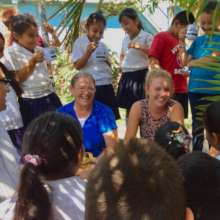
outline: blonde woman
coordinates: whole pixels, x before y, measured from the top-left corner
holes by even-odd
[[[133,104],[130,111],[128,119],[128,123],[126,132],[125,137],[126,142],[137,135],[138,126],[140,129],[140,137],[153,140],[155,133],[156,129],[168,121],[175,121],[183,124],[184,120],[184,116],[183,109],[181,104],[171,98],[173,94],[173,84],[171,76],[164,70],[160,69],[152,69],[147,75],[145,84],[145,88],[146,98],[138,101]]]

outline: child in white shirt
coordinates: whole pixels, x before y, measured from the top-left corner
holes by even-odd
[[[115,96],[112,84],[112,73],[109,61],[108,54],[108,50],[105,44],[101,40],[106,25],[106,21],[104,17],[101,13],[96,12],[91,14],[87,20],[86,26],[87,34],[80,37],[75,41],[72,54],[72,58],[75,68],[81,71],[92,75],[96,82],[96,94],[95,99],[109,106],[113,111],[115,113],[116,119],[120,118],[117,105]]]
[[[143,31],[142,25],[137,13],[133,8],[126,8],[121,12],[119,16],[119,20],[126,34],[122,44],[122,49],[120,57],[122,71],[122,75],[119,83],[118,92],[117,97],[118,95],[118,105],[121,107],[126,109],[128,114],[132,104],[136,101],[145,98],[144,89],[144,85],[146,74],[148,70],[148,50],[150,46],[152,40],[152,36],[148,33]]]
[[[81,162],[83,154],[82,143],[82,137],[81,130],[77,122],[68,116],[55,112],[51,112],[42,115],[31,123],[26,130],[22,148],[22,156],[24,164],[21,171],[19,187],[15,196],[0,204],[0,219],[7,220],[13,220],[15,215],[19,219],[32,219],[77,220],[84,220],[85,192],[85,182],[75,175]]]
[[[30,15],[17,15],[12,18],[11,22],[11,26],[13,33],[13,37],[14,41],[12,45],[5,50],[5,57],[7,61],[7,68],[14,71],[21,70],[28,62],[30,69],[24,74],[16,75],[17,80],[21,83],[21,86],[23,91],[22,95],[19,99],[20,108],[23,119],[24,125],[25,127],[29,124],[31,120],[35,118],[44,112],[54,110],[60,106],[61,104],[59,99],[55,93],[52,84],[52,82],[48,74],[47,64],[43,59],[42,52],[38,51],[42,49],[36,47],[36,45],[38,34],[38,29],[37,25],[33,19]]]

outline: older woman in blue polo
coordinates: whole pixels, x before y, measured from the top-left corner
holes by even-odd
[[[104,104],[95,100],[94,100],[96,89],[95,85],[95,81],[92,76],[86,73],[78,73],[72,78],[71,83],[71,91],[74,97],[75,97],[74,101],[59,108],[58,111],[62,113],[68,114],[80,123],[83,131],[83,143],[86,151],[92,153],[94,157],[99,156],[104,150],[112,150],[116,141],[117,137],[117,127],[114,114],[110,108]]]

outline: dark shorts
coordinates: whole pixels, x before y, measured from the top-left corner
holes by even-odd
[[[179,102],[182,106],[184,111],[184,118],[187,118],[188,116],[188,93],[175,93],[173,98]]]
[[[143,69],[145,70],[141,70],[132,72],[126,72],[122,73],[121,80],[120,78],[119,85],[117,94],[117,98],[119,107],[125,108],[129,110],[134,102],[135,102],[141,99],[145,98],[144,86],[145,80],[146,75],[148,70],[147,69]]]
[[[25,98],[20,97],[18,100],[19,100],[21,114],[23,119],[24,127],[27,127],[30,122],[37,117],[42,114],[49,111],[53,111],[60,107],[62,105],[59,98],[58,97],[55,93],[53,93],[47,96],[35,99]]]
[[[96,100],[101,102],[105,104],[110,107],[115,115],[116,120],[121,118],[120,117],[120,116],[117,103],[116,98],[113,87],[110,83],[109,85],[96,86],[96,91],[95,98]]]

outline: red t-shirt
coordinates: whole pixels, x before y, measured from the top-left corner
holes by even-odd
[[[177,72],[181,70],[182,68],[178,56],[179,42],[178,38],[174,37],[170,32],[159,32],[153,39],[153,43],[152,41],[151,47],[149,51],[149,56],[151,56],[155,58],[159,61],[161,67],[170,73],[173,79],[174,83],[175,93],[186,93],[187,91],[187,77],[180,74],[174,74]]]

